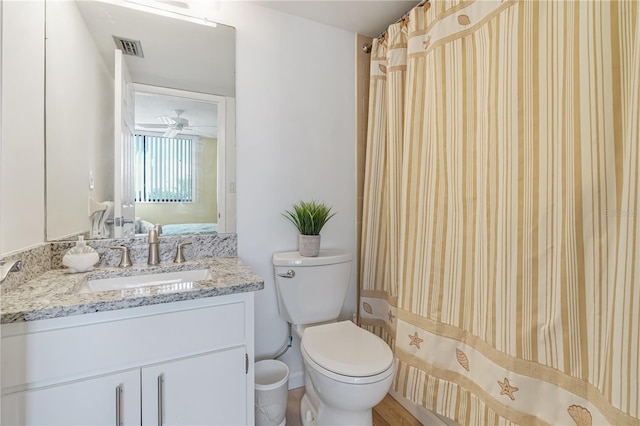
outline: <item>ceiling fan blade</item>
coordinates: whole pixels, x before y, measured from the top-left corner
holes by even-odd
[[[175,137],[179,132],[177,130],[173,128],[169,128],[163,135],[164,137],[171,138]]]
[[[166,128],[167,126],[166,124],[150,123],[137,123],[136,125],[137,127],[146,128]]]
[[[167,125],[173,125],[175,122],[175,120],[171,117],[165,115],[157,117],[155,118],[158,118]]]
[[[213,125],[191,125],[188,127],[197,128],[216,128],[219,126]]]

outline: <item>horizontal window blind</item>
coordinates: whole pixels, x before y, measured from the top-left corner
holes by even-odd
[[[169,138],[161,136],[143,135],[136,135],[135,145],[136,177],[136,202],[169,203],[194,202],[194,180],[193,147],[192,140],[188,138]]]

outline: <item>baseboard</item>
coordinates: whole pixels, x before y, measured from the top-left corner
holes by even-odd
[[[297,388],[304,386],[304,371],[297,371],[289,375],[288,386],[289,390]]]
[[[392,388],[389,392],[389,394],[421,423],[426,426],[461,426],[453,420],[437,414],[421,406],[415,404],[396,392]]]

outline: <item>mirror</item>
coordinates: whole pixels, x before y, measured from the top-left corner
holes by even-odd
[[[195,11],[188,9],[191,2],[138,1],[46,1],[46,196],[47,240],[69,239],[81,234],[89,237],[97,223],[96,205],[102,204],[106,214],[117,193],[113,170],[121,159],[115,155],[114,114],[114,53],[116,46],[139,56],[123,55],[135,89],[135,137],[190,139],[193,157],[192,198],[171,199],[158,197],[145,200],[139,197],[140,189],[136,189],[135,215],[137,231],[144,232],[141,222],[175,226],[177,233],[235,232],[234,98],[235,94],[235,29],[194,17]],[[164,5],[169,11],[148,7],[148,3]],[[135,172],[134,182],[145,181]],[[90,210],[90,199],[98,203]],[[200,17],[208,12],[197,11]]]

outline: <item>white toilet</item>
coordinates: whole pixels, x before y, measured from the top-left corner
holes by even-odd
[[[392,352],[386,343],[377,336],[357,326],[350,321],[336,322],[347,292],[351,270],[352,256],[347,250],[321,250],[319,257],[303,257],[297,252],[274,253],[272,260],[274,265],[280,315],[295,327],[296,332],[301,338],[301,350],[305,367],[305,394],[301,403],[301,416],[303,425],[372,425],[372,408],[384,398],[394,380],[395,366]]]

